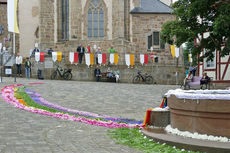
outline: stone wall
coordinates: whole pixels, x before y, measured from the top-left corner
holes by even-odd
[[[148,37],[154,30],[157,31],[161,31],[161,29],[162,25],[168,21],[171,21],[176,19],[176,16],[169,14],[132,14],[132,23],[133,21],[132,30],[132,41],[135,45],[136,43],[136,52],[147,52],[147,49],[150,53],[150,50],[148,50]],[[172,58],[170,49],[170,45],[165,44],[165,49],[158,49],[153,51],[155,55],[157,55],[159,58],[159,63],[164,64],[162,65],[173,63],[175,63],[175,60]],[[183,64],[183,55],[181,51],[181,55],[178,61],[179,64]]]
[[[120,82],[125,83],[132,83],[133,78],[137,73],[138,70],[140,70],[144,73],[152,74],[154,78],[154,83],[159,84],[176,84],[176,77],[175,75],[177,71],[178,73],[178,83],[182,82],[184,78],[184,68],[182,67],[178,67],[174,65],[168,66],[162,66],[155,64],[153,66],[150,64],[146,66],[143,66],[137,63],[136,64],[133,68],[129,68],[125,65],[110,65],[111,69],[114,70],[120,70]],[[84,81],[95,81],[94,72],[95,66],[91,67],[89,67],[84,64],[72,65],[68,62],[67,58],[64,58],[62,62],[58,64],[56,61],[56,64],[60,65],[64,68],[68,68],[72,69],[73,79],[71,80]],[[46,62],[53,63],[51,57],[47,56],[46,55],[45,61],[43,64],[39,63],[36,63],[32,57],[32,76],[36,78],[37,76],[37,71],[38,69],[42,70],[44,78],[46,79],[50,79],[52,73],[55,69],[55,64],[53,64],[53,68],[45,68],[46,64]],[[101,66],[100,68],[102,72],[106,72],[108,65],[104,66]]]
[[[40,0],[40,18],[39,35],[39,40],[40,44],[45,43],[54,43],[54,35],[55,31],[54,27],[55,23],[54,14],[54,0]]]
[[[7,4],[5,2],[1,2],[0,5],[0,26],[2,26],[4,31],[2,35],[0,35],[0,43],[2,43],[7,49],[10,53],[13,53],[13,46],[12,48],[13,42],[13,33],[9,34],[8,30],[7,21]],[[19,50],[19,35],[17,34],[15,35],[16,41],[16,54]],[[7,41],[4,41],[4,38],[7,38]]]
[[[7,27],[7,4],[3,3],[0,3],[0,13],[1,11],[0,16],[0,26],[2,26],[4,30],[4,33],[1,35],[0,33],[0,42],[3,43],[4,43],[4,37],[7,37],[8,33],[7,30],[8,32]]]

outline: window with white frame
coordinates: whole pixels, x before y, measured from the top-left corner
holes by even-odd
[[[158,31],[153,31],[148,37],[148,48],[149,50],[152,46],[154,50],[155,49],[165,49],[165,45],[162,41],[161,43],[160,34],[160,32]]]
[[[207,58],[204,59],[204,63],[205,69],[215,69],[216,67],[216,52],[217,51],[213,52],[214,56],[213,60],[211,60],[207,61]],[[204,50],[205,52],[207,51],[205,50]]]

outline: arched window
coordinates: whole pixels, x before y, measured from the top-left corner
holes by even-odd
[[[62,17],[61,21],[62,19],[62,40],[68,40],[69,38],[69,0],[62,0],[62,7],[61,9]]]
[[[104,37],[104,16],[103,3],[102,5],[101,0],[90,0],[90,2],[88,8],[88,37],[96,38],[100,37]]]

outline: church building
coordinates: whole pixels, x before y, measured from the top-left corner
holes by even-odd
[[[161,42],[160,37],[161,26],[168,21],[176,20],[176,16],[172,14],[172,8],[170,8],[171,0],[87,0],[24,0],[19,2],[19,26],[21,34],[20,35],[20,52],[24,57],[29,56],[29,50],[34,48],[34,44],[39,42],[39,47],[42,51],[52,47],[54,51],[60,51],[67,55],[71,51],[76,51],[77,46],[81,44],[86,47],[89,43],[92,47],[95,45],[101,47],[103,52],[107,53],[110,46],[113,45],[116,50],[120,55],[121,59],[120,62],[124,61],[123,54],[128,53],[134,53],[138,58],[138,54],[151,52],[149,48],[153,47],[153,53],[159,57],[159,63],[164,64],[172,64],[174,60],[173,59],[170,52],[170,46]],[[183,63],[181,57],[178,63]]]

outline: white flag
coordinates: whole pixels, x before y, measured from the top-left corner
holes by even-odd
[[[0,43],[0,53],[2,48],[2,43]]]
[[[144,62],[144,54],[140,54],[140,62],[143,66]]]
[[[130,54],[125,54],[125,58],[126,64],[129,68],[130,66]]]
[[[35,61],[38,62],[40,61],[40,52],[35,52]]]
[[[71,63],[72,65],[74,61],[74,52],[70,52],[69,55],[69,60]]]
[[[98,62],[101,66],[102,62],[102,54],[98,54]]]
[[[57,60],[57,52],[52,52],[52,59],[55,63]]]
[[[90,65],[90,53],[86,53],[85,56],[86,65],[89,67]]]
[[[7,3],[7,10],[8,26],[8,31],[11,32],[15,33],[19,33],[19,30],[17,20],[17,12],[18,0],[8,0]]]
[[[110,54],[110,64],[114,64],[114,54]]]
[[[175,51],[175,57],[178,58],[180,53],[180,48],[177,48],[176,46]]]

